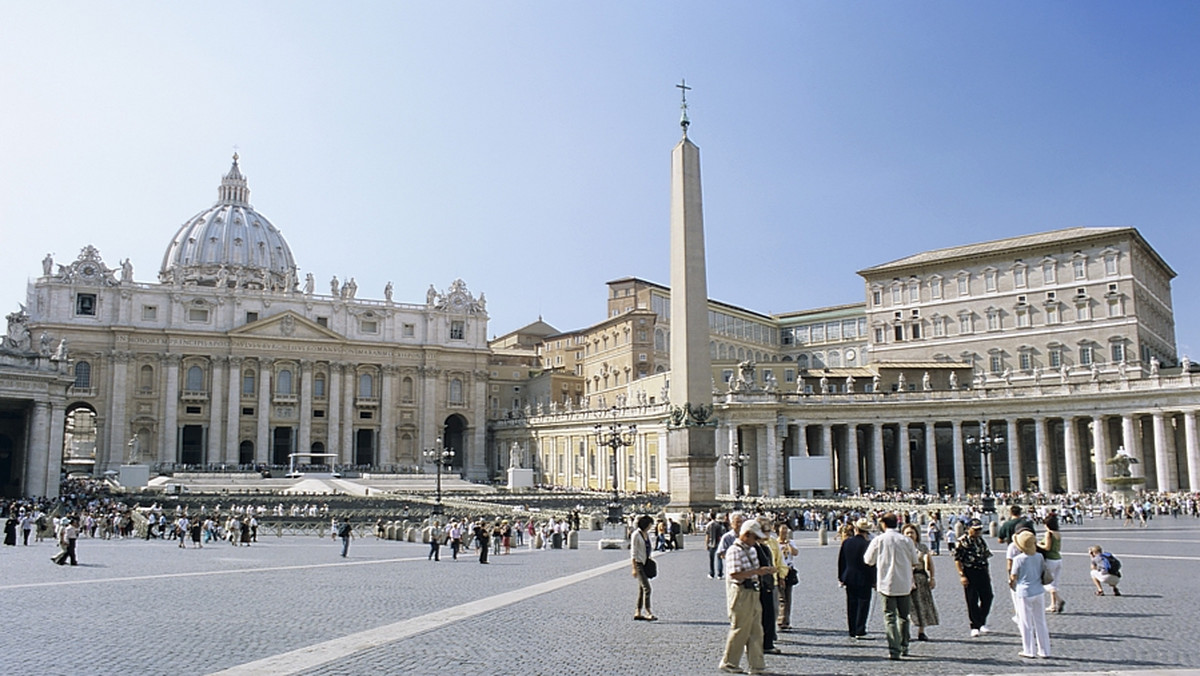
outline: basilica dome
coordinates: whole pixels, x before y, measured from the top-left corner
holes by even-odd
[[[187,220],[176,233],[165,253],[159,277],[163,283],[228,288],[244,288],[289,291],[296,290],[297,268],[290,249],[281,232],[264,216],[255,211],[249,202],[249,189],[238,163],[238,155],[234,154],[231,170],[221,180],[217,203]]]

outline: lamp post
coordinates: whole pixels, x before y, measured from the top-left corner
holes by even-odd
[[[735,443],[731,452],[725,454],[723,457],[730,466],[736,469],[736,484],[734,487],[734,492],[735,510],[742,510],[741,490],[744,485],[744,468],[750,459],[750,456],[741,452],[739,446]]]
[[[447,469],[451,467],[455,453],[452,449],[445,447],[442,438],[438,437],[434,448],[424,450],[423,455],[429,461],[434,463],[436,467],[436,500],[432,511],[432,515],[440,515],[444,513],[442,498],[441,478],[443,467]]]
[[[612,500],[608,506],[607,522],[613,524],[623,523],[622,507],[619,501],[617,453],[618,449],[633,446],[636,439],[636,425],[632,424],[623,426],[617,421],[618,409],[614,406],[611,410],[614,421],[606,426],[598,423],[594,426],[594,433],[597,445],[610,448],[611,460],[612,487],[613,493]]]
[[[981,453],[983,489],[983,512],[988,513],[995,513],[995,499],[992,492],[992,482],[990,456],[1005,444],[1005,439],[1002,435],[990,433],[990,423],[986,421],[979,421],[980,437],[968,436],[965,441],[968,450],[977,450]]]

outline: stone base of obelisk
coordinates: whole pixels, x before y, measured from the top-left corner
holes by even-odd
[[[141,488],[147,486],[149,481],[149,465],[137,464],[135,465],[120,465],[118,472],[118,480],[122,486],[129,488]]]
[[[706,511],[717,506],[716,493],[716,431],[714,427],[682,427],[667,430],[667,461],[671,500],[666,511],[686,512],[691,511]]]

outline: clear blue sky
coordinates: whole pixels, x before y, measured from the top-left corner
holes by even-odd
[[[761,312],[776,313],[863,300],[863,284],[854,271],[923,250],[1073,226],[1134,225],[1179,273],[1173,284],[1179,350],[1200,359],[1200,267],[1193,246],[1200,206],[1200,2],[892,2],[666,3],[323,2],[85,3],[0,1],[0,311],[15,310],[46,252],[65,262],[93,243],[111,267],[130,256],[138,281],[154,280],[167,245],[181,223],[212,203],[236,144],[256,207],[283,231],[303,272],[313,272],[322,290],[331,276],[357,278],[360,296],[379,298],[390,279],[398,301],[421,302],[430,283],[443,290],[457,277],[487,296],[493,336],[542,317],[564,331],[603,319],[606,281],[630,275],[668,283],[669,150],[678,139],[678,80],[691,84],[691,137],[702,149],[710,296]]]

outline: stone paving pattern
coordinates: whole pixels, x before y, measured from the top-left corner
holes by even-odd
[[[0,635],[7,674],[207,674],[628,558],[628,551],[597,550],[598,532],[585,531],[580,550],[517,551],[483,566],[467,555],[452,563],[446,548],[440,563],[426,561],[427,545],[356,538],[347,559],[340,558],[340,542],[314,537],[268,537],[250,548],[218,544],[183,551],[170,542],[80,540],[78,567],[57,567],[48,560],[57,547],[48,542],[28,547],[0,547],[0,605],[8,610],[9,630]],[[1200,668],[1196,631],[1200,520],[1159,518],[1147,530],[1121,529],[1118,522],[1097,520],[1064,529],[1066,615],[1049,617],[1054,659],[1034,662],[1017,657],[1020,644],[1003,575],[1003,552],[995,545],[992,569],[997,598],[990,622],[994,635],[970,639],[963,600],[949,556],[936,557],[941,626],[930,629],[931,643],[913,643],[911,660],[888,662],[881,615],[873,606],[869,630],[877,640],[853,643],[845,635],[844,595],[835,581],[836,545],[818,546],[815,533],[799,534],[801,585],[795,592],[792,632],[781,636],[783,655],[767,656],[768,669],[781,674],[964,674],[1090,672]],[[688,537],[686,550],[659,555],[660,575],[653,583],[656,624],[632,621],[636,584],[624,568],[305,670],[302,674],[680,674],[715,673],[727,629],[722,581],[709,580],[702,538]],[[1124,597],[1095,597],[1087,573],[1086,547],[1094,541],[1115,552],[1124,562]]]

